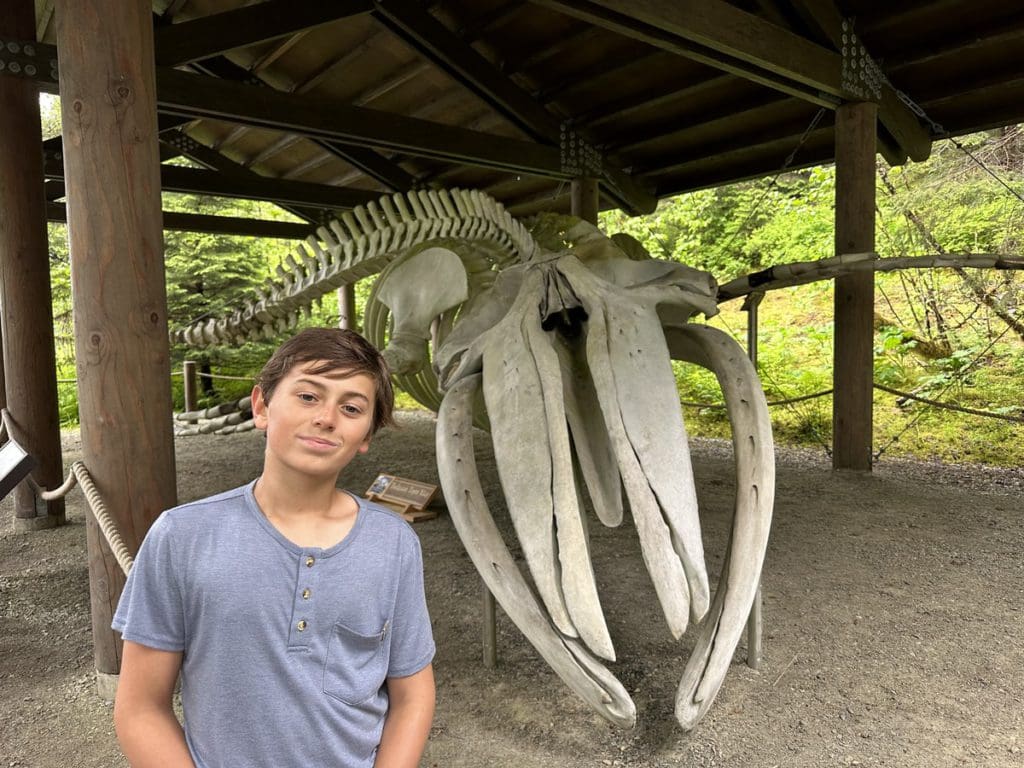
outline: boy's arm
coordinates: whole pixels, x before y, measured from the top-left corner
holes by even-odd
[[[114,708],[114,721],[116,733],[124,753],[133,768],[159,767],[164,768],[195,768],[186,743],[183,731],[173,711],[172,702],[174,688],[181,664],[182,654],[155,649],[125,640],[122,662]]]
[[[433,717],[435,704],[435,687],[432,665],[428,665],[418,672],[406,677],[388,678],[386,683],[389,697],[389,706],[375,763],[375,768],[413,768],[418,765],[428,737]]]

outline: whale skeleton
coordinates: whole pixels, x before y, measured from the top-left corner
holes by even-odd
[[[612,723],[630,728],[637,721],[634,702],[605,664],[616,659],[591,561],[584,487],[597,520],[609,527],[622,524],[627,507],[669,631],[677,640],[696,623],[695,647],[682,674],[674,710],[683,729],[692,729],[707,712],[726,675],[755,596],[768,539],[774,492],[773,444],[767,406],[755,371],[741,348],[728,335],[690,319],[717,313],[717,286],[711,275],[681,264],[653,259],[629,236],[605,237],[596,227],[569,216],[539,216],[529,228],[487,195],[471,190],[420,190],[359,207],[323,228],[280,267],[276,278],[233,315],[201,321],[173,334],[173,340],[199,347],[271,336],[290,327],[311,304],[340,285],[377,274],[364,317],[366,336],[383,350],[399,385],[437,414],[437,457],[441,484],[455,526],[479,573],[505,611],[566,684]],[[694,480],[671,360],[694,363],[714,372],[724,393],[732,428],[737,480],[734,519],[724,566],[713,594],[706,568]],[[528,568],[525,575],[517,568],[485,502],[473,454],[473,424],[489,429],[504,497]]]

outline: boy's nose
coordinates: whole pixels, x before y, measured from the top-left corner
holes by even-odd
[[[334,424],[333,413],[332,409],[323,409],[314,417],[314,424],[322,429],[331,430]]]

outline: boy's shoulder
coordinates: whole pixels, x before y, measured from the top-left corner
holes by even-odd
[[[413,529],[412,525],[403,518],[399,513],[387,506],[366,499],[355,494],[352,494],[356,499],[362,513],[366,516],[368,522],[379,530],[385,531],[401,539],[410,539],[418,541],[418,537]]]
[[[165,511],[160,517],[164,525],[182,523],[192,524],[217,522],[225,514],[229,515],[233,512],[243,512],[247,505],[247,497],[251,483],[227,491],[181,504]]]

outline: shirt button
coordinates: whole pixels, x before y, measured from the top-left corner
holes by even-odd
[[[307,620],[300,620],[297,624],[297,628],[299,632],[305,631],[308,625],[306,621]]]
[[[306,560],[305,561],[305,565],[310,568],[314,565],[316,559],[312,556],[307,556]]]
[[[302,591],[302,597],[304,600],[308,600],[310,598],[311,594],[311,590],[307,588]]]

